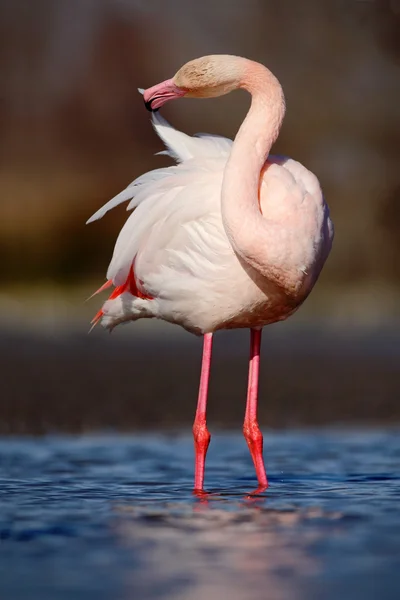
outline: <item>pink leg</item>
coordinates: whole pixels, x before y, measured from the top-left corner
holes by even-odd
[[[195,491],[203,491],[205,460],[211,437],[206,425],[206,411],[208,391],[209,380],[212,349],[212,333],[208,333],[204,335],[203,352],[201,372],[199,392],[197,408],[193,427],[193,431],[195,451],[195,478],[194,487]]]
[[[262,454],[263,450],[263,437],[258,425],[257,418],[258,387],[260,358],[261,330],[251,329],[251,342],[249,372],[247,400],[245,416],[243,427],[243,432],[249,448],[254,464],[259,485],[258,491],[264,490],[268,487],[268,483]]]

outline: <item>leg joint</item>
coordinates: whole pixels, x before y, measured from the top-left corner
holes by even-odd
[[[208,446],[209,442],[210,442],[211,436],[207,428],[205,420],[199,421],[196,420],[193,425],[193,433],[194,441],[198,444],[204,445]]]

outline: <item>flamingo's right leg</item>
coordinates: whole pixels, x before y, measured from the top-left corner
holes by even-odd
[[[206,455],[211,437],[206,424],[206,412],[208,392],[213,336],[211,332],[204,334],[202,364],[197,408],[193,427],[193,431],[195,451],[195,474],[194,491],[203,491],[205,463]]]
[[[260,358],[261,334],[262,330],[255,329],[251,329],[251,341],[249,371],[248,388],[246,410],[243,428],[243,432],[249,448],[254,464],[259,485],[257,492],[263,491],[268,487],[268,483],[263,458],[263,437],[258,424],[257,415],[258,393],[259,372]]]

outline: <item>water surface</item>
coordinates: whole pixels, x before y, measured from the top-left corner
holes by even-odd
[[[192,496],[192,442],[190,434],[24,438],[0,438],[0,596],[2,600],[127,599],[216,599],[228,597],[232,600],[337,598],[394,600],[400,597],[400,438],[396,430],[366,431],[317,431],[266,433],[264,442],[271,488],[258,499],[248,494],[256,485],[246,446],[239,434],[215,433],[210,447],[206,483],[209,494],[199,498]]]

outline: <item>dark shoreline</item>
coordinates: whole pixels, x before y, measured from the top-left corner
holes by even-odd
[[[129,334],[109,336],[101,331],[91,336],[80,333],[42,335],[31,333],[3,332],[0,338],[0,355],[2,390],[0,406],[0,434],[40,434],[62,432],[78,433],[111,430],[125,432],[144,429],[172,429],[191,425],[195,408],[201,353],[201,340],[189,335],[152,334],[147,338],[131,329]],[[399,371],[400,337],[396,332],[362,335],[353,332],[343,333],[323,332],[306,327],[290,333],[277,330],[265,332],[262,357],[259,417],[261,425],[266,428],[278,428],[334,425],[393,425],[400,422],[400,375]],[[247,332],[224,332],[216,336],[211,378],[209,409],[210,428],[236,428],[241,426],[244,411],[247,371]]]

